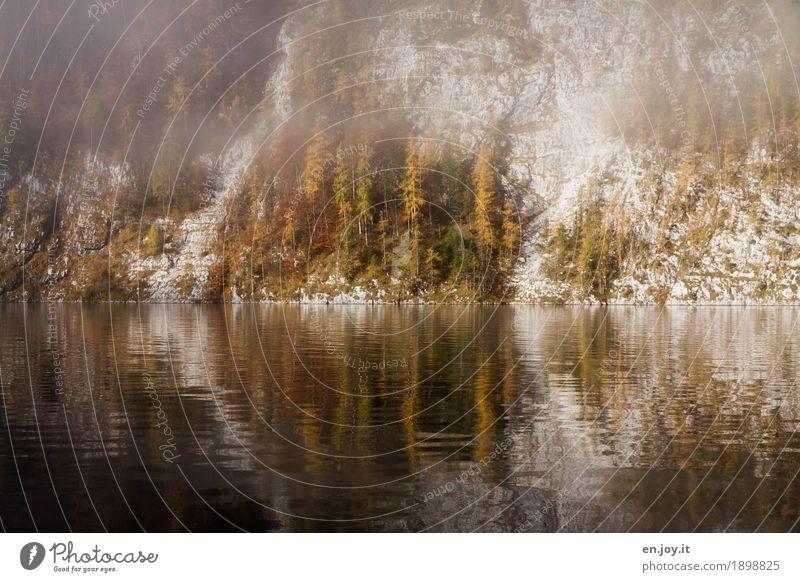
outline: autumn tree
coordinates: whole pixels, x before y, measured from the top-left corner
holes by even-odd
[[[379,213],[377,225],[378,241],[380,245],[381,258],[381,265],[385,267],[386,263],[386,256],[387,238],[389,230],[389,224],[385,213],[382,209]]]
[[[415,144],[412,139],[409,143],[405,169],[406,173],[401,189],[401,194],[404,205],[404,212],[408,227],[410,233],[414,225],[417,221],[424,203],[421,174],[420,157]]]
[[[339,216],[340,222],[339,229],[343,236],[348,227],[351,219],[352,205],[351,201],[352,171],[340,146],[337,151],[336,162],[333,180],[333,199]]]
[[[294,252],[296,244],[295,237],[295,222],[294,209],[289,209],[284,216],[284,227],[282,237],[282,243],[284,248],[290,244],[293,252]]]
[[[339,219],[338,233],[339,245],[339,252],[337,258],[337,268],[339,262],[344,263],[345,270],[349,270],[351,239],[351,218],[353,207],[352,201],[354,184],[352,162],[345,154],[340,145],[337,151],[333,180],[333,200],[336,207]]]
[[[499,194],[494,170],[491,163],[492,155],[488,149],[483,149],[480,153],[474,167],[472,178],[475,199],[474,204],[474,226],[477,243],[485,258],[490,257],[495,246],[495,227],[497,219]]]
[[[401,188],[401,195],[403,202],[405,219],[407,223],[410,240],[412,259],[412,273],[415,277],[419,275],[421,244],[421,234],[420,215],[424,202],[422,187],[421,166],[420,155],[414,142],[410,139],[406,162],[405,175]]]
[[[365,247],[369,245],[368,228],[371,218],[369,214],[371,206],[371,193],[373,186],[373,180],[370,171],[370,167],[369,163],[370,153],[367,152],[359,158],[358,165],[356,169],[357,179],[355,194],[355,208],[358,226],[359,234],[363,235]]]
[[[432,247],[428,247],[425,257],[425,266],[426,274],[431,281],[438,282],[441,274],[440,269],[442,258],[440,254]]]
[[[510,260],[514,256],[520,241],[520,235],[519,212],[513,200],[509,199],[505,203],[503,210],[501,247],[505,258]]]
[[[321,198],[324,192],[326,180],[329,168],[327,167],[331,164],[330,151],[330,144],[327,138],[323,135],[318,135],[311,142],[306,150],[305,165],[300,179],[302,188],[307,200],[313,204]]]

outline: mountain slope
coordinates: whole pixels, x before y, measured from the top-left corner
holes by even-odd
[[[793,61],[798,55],[798,6],[790,1],[765,4],[639,2],[454,0],[442,3],[384,0],[371,3],[335,2],[296,8],[281,24],[260,103],[245,111],[226,137],[230,144],[218,167],[204,162],[208,155],[198,150],[167,181],[170,198],[190,201],[135,229],[116,221],[107,227],[108,244],[72,258],[59,247],[67,266],[56,279],[41,276],[45,246],[20,237],[20,220],[29,220],[28,234],[44,227],[50,206],[25,218],[8,203],[3,211],[6,262],[30,265],[33,274],[30,297],[99,298],[92,280],[106,278],[111,299],[190,300],[412,300],[497,299],[534,301],[689,302],[800,302],[800,241],[797,229],[800,109]],[[421,215],[409,215],[408,188],[410,166],[420,167]],[[0,284],[7,299],[23,299],[20,272],[0,273]],[[157,193],[131,178],[127,186],[148,201]],[[480,180],[481,161],[487,162],[493,177]],[[110,207],[96,222],[112,223]],[[74,220],[62,219],[65,232]],[[108,269],[98,267],[104,253]]]

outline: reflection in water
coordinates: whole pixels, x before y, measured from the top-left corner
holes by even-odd
[[[0,305],[0,374],[3,396],[0,418],[0,520],[5,530],[90,531],[115,530],[460,531],[784,531],[798,529],[800,489],[796,479],[800,464],[797,310],[789,308],[669,308],[485,306],[32,306]]]

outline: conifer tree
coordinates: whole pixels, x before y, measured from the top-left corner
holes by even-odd
[[[334,202],[338,212],[340,220],[340,234],[344,234],[349,225],[352,208],[350,197],[351,181],[351,170],[348,166],[345,156],[340,145],[337,151],[336,164],[334,171],[333,184],[333,194]]]
[[[307,200],[312,203],[320,198],[324,190],[327,168],[330,161],[329,144],[328,140],[324,135],[320,135],[312,140],[306,152],[305,165],[301,178],[302,186],[304,190]]]
[[[358,224],[359,234],[364,236],[365,245],[369,245],[368,232],[368,224],[371,222],[369,214],[371,203],[371,194],[373,182],[370,170],[368,154],[364,154],[359,160],[358,165],[356,170],[357,178],[355,197],[355,208]]]
[[[337,257],[337,271],[343,267],[345,271],[349,271],[350,267],[352,231],[351,225],[353,205],[353,171],[351,161],[339,145],[336,157],[333,180],[333,199],[339,215],[338,237],[340,242]]]
[[[520,226],[518,220],[518,212],[513,200],[507,200],[504,206],[503,212],[502,231],[502,247],[504,255],[507,259],[513,257],[518,245],[520,238]]]
[[[427,249],[425,260],[425,267],[428,278],[434,281],[438,280],[440,276],[440,266],[442,258],[432,246]]]
[[[282,237],[282,242],[285,248],[286,244],[291,244],[291,248],[294,253],[295,246],[295,219],[293,210],[288,210],[284,217],[284,221],[285,225]]]
[[[419,275],[420,268],[421,238],[420,215],[424,203],[421,174],[420,172],[421,166],[420,156],[412,139],[409,144],[406,165],[406,175],[401,188],[401,194],[404,204],[404,212],[408,227],[410,238],[412,258],[412,273],[415,277]]]
[[[381,245],[382,259],[381,263],[385,268],[386,262],[386,242],[389,226],[384,212],[382,209],[379,213],[378,224],[377,222],[378,239]]]
[[[406,175],[401,188],[401,194],[404,204],[404,212],[410,233],[417,221],[424,202],[422,190],[422,183],[420,171],[420,157],[414,142],[410,139],[406,162]]]
[[[498,191],[494,174],[490,161],[492,156],[489,150],[485,149],[480,152],[474,168],[472,178],[475,197],[474,205],[475,223],[475,233],[479,248],[486,258],[490,255],[495,244],[494,224],[498,206]]]
[[[167,105],[167,108],[170,114],[175,115],[182,111],[183,104],[189,93],[190,89],[183,76],[178,76],[175,81],[170,94]]]

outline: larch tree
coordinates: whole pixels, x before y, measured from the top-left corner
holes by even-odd
[[[289,209],[284,216],[284,222],[285,224],[282,237],[282,242],[284,247],[288,244],[290,244],[293,253],[295,249],[295,223],[294,210]]]
[[[355,197],[355,208],[358,224],[359,234],[364,236],[365,245],[369,245],[368,232],[368,226],[372,219],[369,214],[371,206],[371,193],[373,186],[373,180],[370,172],[369,157],[369,152],[366,153],[360,157],[356,170],[357,178]]]
[[[406,162],[406,173],[401,189],[401,194],[404,206],[404,213],[408,226],[409,232],[413,230],[413,227],[418,220],[420,212],[424,203],[422,188],[422,182],[420,170],[420,156],[412,139],[409,144]]]
[[[472,175],[472,179],[475,196],[474,207],[475,220],[474,221],[475,233],[479,248],[485,256],[490,256],[495,245],[495,238],[494,227],[498,210],[498,190],[494,172],[491,164],[492,154],[488,149],[483,149],[478,156]]]
[[[378,240],[381,246],[382,257],[381,264],[384,268],[386,265],[386,252],[387,238],[389,227],[388,221],[383,210],[382,209],[379,213],[378,223],[377,224]]]
[[[180,119],[182,123],[182,128],[185,132],[188,116],[188,105],[186,102],[190,92],[190,88],[183,76],[178,76],[175,80],[169,95],[167,105],[167,109],[170,114],[174,116],[176,120]]]
[[[305,207],[300,206],[296,207],[297,213],[295,217],[296,222],[304,223],[305,232],[311,233],[313,229],[313,222],[318,218],[317,209],[325,205],[324,194],[329,182],[330,165],[333,161],[330,152],[330,142],[324,133],[318,132],[311,142],[306,151],[304,168],[298,177],[300,190],[305,202]],[[327,227],[327,221],[323,222]]]
[[[329,143],[324,135],[319,135],[312,140],[306,152],[305,161],[305,166],[301,176],[301,181],[307,200],[312,203],[320,198],[324,190],[325,182],[328,166],[330,162]]]
[[[425,258],[425,268],[428,278],[433,281],[438,281],[441,275],[440,268],[442,257],[433,247],[428,247]]]
[[[340,235],[344,236],[349,224],[351,218],[352,206],[350,198],[351,182],[351,170],[340,145],[337,153],[333,181],[333,195],[334,203],[337,209],[340,220]]]
[[[353,205],[352,204],[353,174],[352,163],[340,146],[337,151],[333,179],[333,200],[338,212],[339,219],[338,234],[340,251],[337,253],[336,266],[337,273],[343,265],[346,272],[350,267],[350,254],[352,228],[350,228]]]
[[[520,240],[520,228],[518,210],[513,200],[509,199],[505,203],[503,210],[502,233],[502,248],[506,259],[511,259],[515,253]]]
[[[419,275],[420,267],[421,238],[420,215],[424,202],[422,186],[420,155],[413,141],[410,139],[406,162],[406,174],[401,189],[401,195],[403,202],[405,218],[407,222],[410,237],[412,260],[412,273],[415,277]]]

